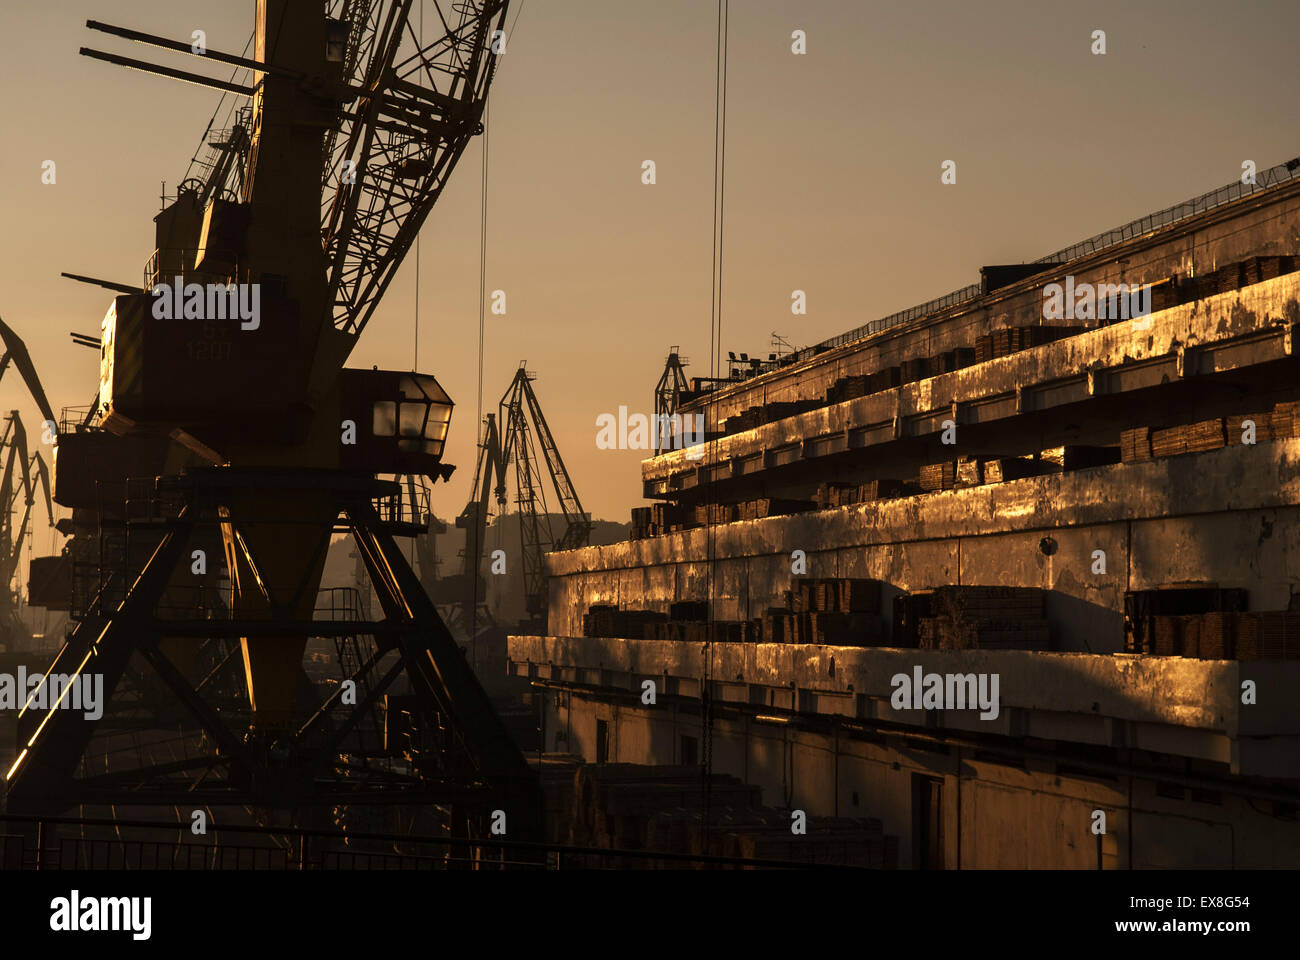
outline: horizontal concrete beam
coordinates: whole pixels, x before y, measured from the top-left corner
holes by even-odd
[[[1164,381],[1243,368],[1292,356],[1294,326],[1300,322],[1300,274],[1295,273],[1109,326],[864,397],[827,406],[711,442],[698,460],[699,450],[669,452],[641,463],[646,496],[664,496],[716,479],[750,474],[797,460],[809,460],[939,431],[956,406],[958,424],[986,423],[1081,402],[1095,396],[1120,394],[1157,385]]]
[[[687,530],[654,538],[546,554],[546,568],[551,577],[678,563],[684,560],[704,561],[711,554],[718,557],[764,556],[790,552],[795,546],[810,551],[824,545],[848,548],[1036,530],[1062,529],[1101,524],[1293,506],[1300,503],[1300,439],[1286,439],[1134,463],[1125,463],[791,515]]]
[[[1280,738],[1292,753],[1300,733],[1300,713],[1293,709],[1294,691],[1300,688],[1300,663],[1287,661],[1212,661],[1168,657],[1003,651],[948,651],[777,644],[696,643],[598,638],[510,636],[507,644],[511,672],[521,677],[640,695],[645,678],[663,682],[660,692],[699,697],[707,665],[718,700],[824,716],[846,716],[869,721],[1014,737],[1034,737],[1106,746],[1136,747],[1239,765],[1239,738]],[[919,666],[923,674],[981,674],[998,677],[998,717],[982,720],[977,710],[897,710],[890,704],[896,675],[912,677]],[[1277,767],[1278,750],[1244,750],[1264,766],[1247,772],[1262,775],[1295,776]],[[1254,681],[1256,704],[1242,705],[1243,682]]]

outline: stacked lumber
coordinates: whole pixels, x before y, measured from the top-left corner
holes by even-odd
[[[791,587],[785,594],[788,607],[795,612],[807,612],[880,613],[880,581],[871,579],[839,578],[798,578],[791,581]]]
[[[1214,418],[1209,420],[1151,431],[1150,436],[1151,453],[1153,457],[1163,457],[1180,455],[1185,453],[1202,452],[1220,448],[1226,445],[1223,418]]]
[[[969,348],[963,347],[938,354],[930,358],[930,365],[931,375],[937,375],[954,371],[971,365],[976,362],[976,350]]]
[[[1149,427],[1141,426],[1122,431],[1121,436],[1121,460],[1126,463],[1144,461],[1152,459],[1152,452],[1150,436],[1151,432]]]
[[[623,639],[640,638],[645,636],[648,625],[662,624],[667,622],[668,616],[661,612],[641,610],[621,610],[615,605],[592,605],[583,616],[583,636],[595,638],[619,638]]]
[[[1167,278],[1150,284],[1151,312],[1153,313],[1168,309],[1178,304],[1178,290],[1173,278]]]
[[[645,539],[659,536],[688,527],[693,519],[693,514],[689,509],[679,504],[657,502],[648,507],[632,508],[632,539]]]
[[[950,460],[935,464],[925,465],[920,468],[918,483],[922,490],[929,492],[954,489],[956,478],[956,468],[955,461]]]
[[[1235,614],[1236,641],[1235,658],[1240,660],[1261,659],[1300,659],[1300,614],[1287,611],[1268,611],[1264,612]]]
[[[957,460],[955,474],[954,488],[963,488],[981,485],[985,482],[981,461],[972,457],[962,457]]]
[[[1184,304],[1218,294],[1218,280],[1214,273],[1197,276],[1179,277],[1176,281],[1176,295],[1178,304]]]
[[[692,521],[694,527],[723,525],[735,522],[739,519],[739,510],[737,504],[711,503],[695,505],[692,509]]]
[[[670,503],[656,503],[649,507],[632,508],[632,528],[630,539],[635,540],[651,538],[690,529],[791,514],[816,509],[817,504],[813,501],[768,497],[727,504],[716,503],[687,506]]]
[[[647,622],[642,638],[649,641],[658,641],[692,643],[753,643],[760,642],[760,620],[734,621],[685,621],[671,620],[666,622]]]
[[[902,361],[900,374],[902,383],[910,383],[925,379],[931,375],[929,358],[916,358]]]
[[[867,395],[876,393],[899,386],[901,382],[901,367],[893,366],[878,371],[869,375],[866,390]]]
[[[806,578],[792,580],[790,589],[785,592],[785,607],[769,607],[762,619],[762,642],[813,644],[835,646],[880,646],[886,639],[881,616],[881,581],[866,579],[842,578],[821,579]]]
[[[763,519],[769,517],[787,515],[806,511],[814,508],[816,503],[803,500],[768,498],[762,498],[754,500],[744,501],[736,505],[737,519],[742,521],[747,520]]]
[[[1236,588],[1220,588],[1212,584],[1170,585],[1161,589],[1127,592],[1124,599],[1125,651],[1131,653],[1150,653],[1169,656],[1197,656],[1210,659],[1233,659],[1240,618],[1248,605],[1248,591]],[[1189,617],[1198,620],[1195,626],[1187,627]]]
[[[1244,263],[1238,262],[1221,266],[1214,273],[1216,293],[1226,293],[1236,291],[1243,285],[1244,273]]]
[[[1037,588],[973,586],[945,586],[928,591],[919,591],[898,600],[894,645],[946,650],[995,649],[1051,650],[1051,633],[1044,609],[1044,592]]]
[[[905,482],[889,479],[879,479],[858,483],[827,482],[819,484],[813,502],[819,509],[829,509],[902,496],[912,492]]]
[[[636,540],[647,539],[654,535],[650,532],[653,524],[653,507],[634,507],[631,511],[631,529],[630,540]]]
[[[827,404],[835,404],[867,395],[870,377],[866,375],[856,375],[838,379],[827,391],[826,398]]]
[[[750,407],[726,419],[723,423],[723,435],[728,436],[791,417],[821,406],[826,402],[823,398],[789,401],[776,401]]]
[[[1265,611],[1261,612],[1218,612],[1177,615],[1156,615],[1152,617],[1153,640],[1148,651],[1156,655],[1217,660],[1300,659],[1300,614],[1288,611]]]
[[[1299,401],[1285,401],[1276,404],[1271,412],[1248,412],[1186,424],[1157,429],[1141,426],[1122,431],[1120,447],[1122,462],[1134,462],[1163,457],[1213,450],[1226,446],[1241,445],[1248,420],[1254,424],[1254,441],[1258,443],[1293,437],[1297,432]]]
[[[1276,439],[1296,437],[1300,433],[1300,401],[1288,401],[1275,404],[1272,412],[1271,427]]]
[[[1279,416],[1277,420],[1278,426],[1282,427],[1282,431],[1274,431],[1274,415],[1270,412],[1264,411],[1239,414],[1224,418],[1227,446],[1242,445],[1250,423],[1254,428],[1254,442],[1261,443],[1283,438],[1288,435],[1290,416]]]
[[[1173,302],[1166,305],[1182,304],[1217,294],[1232,292],[1242,287],[1272,279],[1297,270],[1297,258],[1292,256],[1261,256],[1222,265],[1214,271],[1195,277],[1171,277],[1172,297]]]
[[[1243,285],[1249,285],[1277,278],[1296,269],[1296,258],[1291,256],[1260,256],[1247,259],[1243,264]]]

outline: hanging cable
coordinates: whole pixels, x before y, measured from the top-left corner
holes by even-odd
[[[729,0],[718,0],[717,34],[718,40],[715,76],[715,128],[710,360],[710,376],[714,378],[714,392],[721,367],[723,240],[725,200],[725,167],[727,56],[729,25]],[[705,502],[706,570],[706,590],[707,606],[702,698],[703,712],[703,832],[706,846],[710,836],[714,715],[712,689],[713,678],[714,634],[717,627],[714,611],[716,570],[716,536],[714,511],[709,508],[716,505],[716,476],[710,467]],[[717,407],[711,396],[708,421],[716,420]],[[711,461],[716,449],[716,437],[708,443]]]

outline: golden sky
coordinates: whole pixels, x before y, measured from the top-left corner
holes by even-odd
[[[1120,223],[1234,180],[1248,158],[1263,168],[1299,154],[1294,48],[1300,4],[1169,2],[869,2],[865,0],[731,0],[722,349],[766,355],[774,331],[803,346],[975,281],[981,264],[1028,261]],[[667,347],[679,343],[697,375],[707,373],[710,309],[716,7],[712,0],[526,0],[492,93],[487,288],[506,290],[508,315],[488,318],[484,396],[493,407],[522,359],[539,375],[535,386],[584,505],[596,518],[622,520],[639,501],[639,452],[597,449],[596,417],[624,406],[647,413]],[[173,192],[216,104],[216,92],[78,57],[80,45],[221,75],[205,63],[87,31],[88,17],[185,40],[202,28],[212,49],[240,53],[253,25],[254,0],[64,0],[0,5],[0,315],[26,339],[54,407],[89,403],[97,380],[97,354],[70,342],[68,331],[96,334],[111,293],[58,278],[61,270],[135,283],[151,253],[161,180]],[[420,253],[419,370],[436,375],[457,403],[446,455],[460,469],[434,502],[444,518],[460,512],[473,471],[478,344],[479,149],[470,147],[424,230]],[[412,254],[352,356],[351,366],[411,367],[416,312]],[[12,369],[0,384],[0,409],[19,408],[30,429],[40,419]],[[808,291],[808,316],[789,313],[794,289]],[[957,185],[940,184],[940,164],[956,161]],[[1095,29],[1107,31],[1107,55],[1089,52]],[[791,54],[791,32],[807,33],[807,55]],[[57,162],[57,184],[41,184],[42,161]],[[35,548],[45,554],[57,543],[41,525]],[[657,184],[642,185],[641,164],[656,162]]]

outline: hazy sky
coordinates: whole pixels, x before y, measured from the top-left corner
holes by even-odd
[[[723,322],[723,349],[767,354],[774,330],[802,346],[975,281],[981,264],[1023,261],[1238,178],[1243,159],[1265,167],[1300,154],[1294,45],[1300,26],[1296,2],[867,2],[863,0],[731,0]],[[676,343],[705,375],[709,342],[716,5],[712,0],[525,0],[492,94],[487,288],[507,291],[508,316],[489,317],[484,394],[494,406],[521,359],[538,374],[536,388],[584,505],[595,517],[622,520],[639,500],[639,451],[598,451],[595,421],[601,412],[646,411],[668,347]],[[88,403],[95,390],[98,355],[71,343],[68,331],[97,333],[111,293],[58,278],[61,270],[137,283],[151,250],[161,180],[174,191],[218,98],[214,92],[78,57],[80,45],[219,74],[202,62],[87,31],[88,17],[186,40],[201,27],[213,49],[240,52],[253,25],[254,0],[64,0],[56,4],[7,1],[0,9],[0,315],[26,338],[54,407]],[[476,429],[480,142],[471,146],[424,230],[421,251],[419,370],[436,375],[458,404],[446,455],[460,469],[435,501],[442,516],[457,514],[469,493]],[[411,367],[416,309],[411,255],[353,355],[352,366]],[[40,419],[12,369],[0,384],[0,408],[19,407],[29,427]],[[790,294],[808,291],[809,316],[791,317]],[[940,163],[957,161],[958,184],[940,185]],[[806,30],[808,55],[791,54],[791,32]],[[57,162],[57,185],[41,184],[41,163]],[[1089,53],[1095,29],[1106,30],[1107,54]],[[641,184],[641,163],[656,162],[657,184]],[[38,554],[55,543],[41,527]]]

